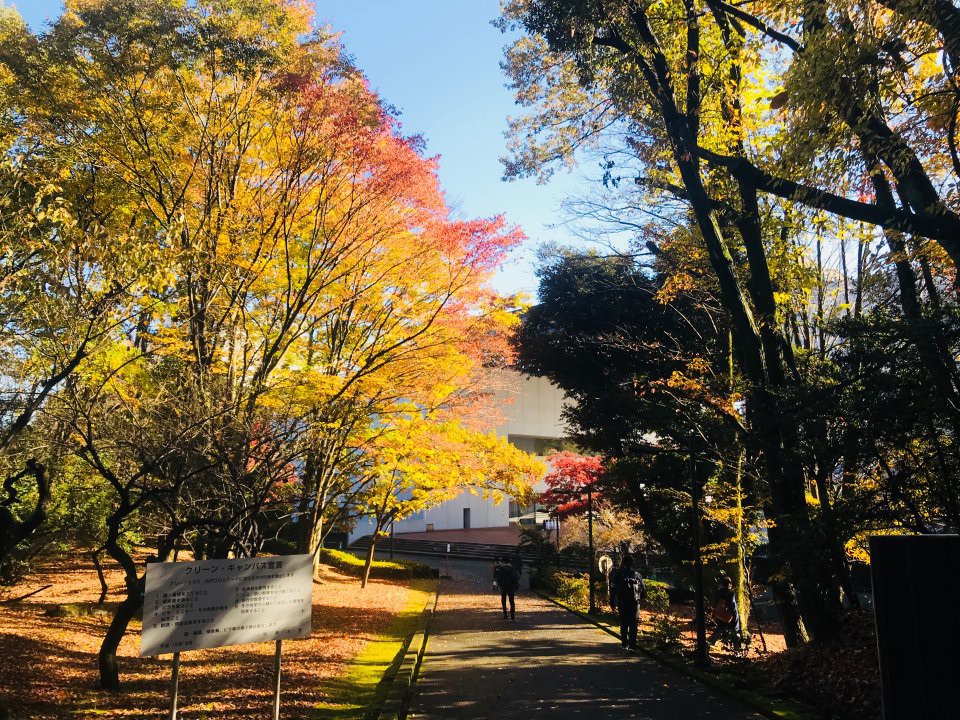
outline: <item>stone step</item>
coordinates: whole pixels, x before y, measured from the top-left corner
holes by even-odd
[[[491,560],[498,555],[511,554],[517,547],[512,545],[416,540],[396,538],[392,541],[394,552],[429,555],[441,557],[447,555],[447,548],[449,545],[451,557],[477,558]],[[370,535],[358,539],[351,545],[352,549],[363,550],[368,549],[370,542]],[[526,550],[521,550],[521,555],[526,562],[533,560],[536,554]],[[377,542],[377,547],[385,550],[389,548],[391,543],[390,539],[383,539]]]
[[[394,538],[393,543],[394,553],[439,557],[446,557],[448,544],[450,548],[449,556],[453,558],[483,560],[492,562],[495,557],[502,555],[511,555],[516,548],[514,545],[418,540],[399,538]],[[354,550],[368,550],[371,536],[367,535],[357,539],[350,547]],[[521,549],[521,555],[526,565],[538,559],[537,553],[527,549]],[[571,563],[563,563],[563,566],[575,569],[586,569],[586,558],[576,559]],[[391,540],[387,538],[378,541],[376,548],[385,552],[390,548]]]

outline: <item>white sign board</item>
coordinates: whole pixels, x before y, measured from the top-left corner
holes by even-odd
[[[311,631],[312,589],[312,555],[301,555],[147,564],[140,655],[145,656],[240,644],[308,637]]]

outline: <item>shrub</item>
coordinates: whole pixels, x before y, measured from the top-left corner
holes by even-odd
[[[578,609],[584,610],[588,608],[589,602],[589,583],[587,575],[573,574],[558,571],[554,576],[554,582],[556,589],[556,597],[561,601]]]
[[[371,567],[370,578],[386,579],[434,578],[438,576],[438,570],[425,564],[407,561],[384,561],[374,560]],[[320,561],[335,568],[341,572],[357,577],[361,577],[364,569],[365,563],[364,559],[348,552],[324,548],[319,551]]]
[[[532,587],[566,604],[582,610],[587,609],[589,604],[589,588],[587,575],[564,572],[552,565],[538,565],[535,569],[532,579]]]
[[[680,625],[669,612],[670,600],[666,584],[654,581],[649,581],[645,583],[647,591],[646,601],[649,609],[653,615],[653,638],[657,647],[662,650],[676,649],[680,646],[681,630]]]
[[[261,548],[261,552],[266,555],[292,555],[297,554],[297,548],[294,542],[281,538],[270,538],[265,540]]]
[[[556,596],[557,590],[556,576],[560,571],[556,566],[548,564],[534,564],[531,569],[531,587],[552,596]]]
[[[549,563],[556,555],[557,550],[549,533],[537,526],[519,526],[520,533],[519,544],[521,548],[536,556],[536,560]]]

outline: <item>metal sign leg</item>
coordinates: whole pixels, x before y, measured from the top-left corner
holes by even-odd
[[[169,720],[177,720],[177,714],[178,692],[180,662],[180,652],[175,652],[173,656],[172,675],[170,697],[170,707]]]
[[[280,696],[281,672],[282,640],[276,640],[276,644],[274,666],[274,687],[273,720],[279,720],[280,716]]]

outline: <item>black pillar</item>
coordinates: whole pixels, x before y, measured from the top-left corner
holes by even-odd
[[[960,535],[927,535],[923,536],[873,536],[869,538],[874,607],[882,691],[884,720],[941,720],[960,717],[960,619],[957,607],[960,596]]]

